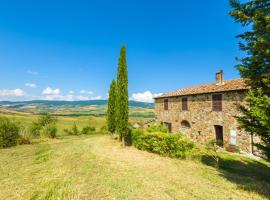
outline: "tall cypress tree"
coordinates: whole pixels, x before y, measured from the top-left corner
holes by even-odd
[[[128,75],[126,57],[126,50],[125,46],[122,46],[120,52],[119,60],[118,61],[117,82],[117,92],[116,103],[117,107],[116,116],[117,122],[116,129],[119,135],[120,140],[122,140],[124,146],[125,144],[125,137],[128,133],[129,129],[128,128],[128,116],[129,112],[128,97]]]
[[[237,36],[241,39],[240,45],[240,49],[246,53],[244,58],[238,59],[241,63],[236,66],[240,72],[240,73],[243,78],[247,78],[247,83],[250,87],[250,90],[246,99],[247,103],[247,106],[241,106],[240,109],[242,112],[243,116],[238,117],[241,127],[251,134],[259,135],[261,141],[255,144],[266,156],[270,160],[270,0],[251,0],[242,4],[236,0],[230,0],[233,9],[229,14],[234,17],[235,21],[246,27],[247,31]]]
[[[115,79],[114,81],[113,79],[110,86],[108,101],[107,117],[107,121],[108,131],[113,134],[115,132],[116,128],[116,86],[117,88]]]

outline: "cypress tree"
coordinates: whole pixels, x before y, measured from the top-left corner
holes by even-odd
[[[114,81],[113,79],[110,86],[108,101],[107,118],[107,122],[108,130],[111,134],[115,134],[114,133],[116,129],[116,86],[117,88],[115,79]]]
[[[122,46],[120,52],[119,60],[118,61],[117,82],[117,86],[116,109],[117,107],[116,114],[117,123],[116,128],[117,132],[119,135],[119,139],[123,141],[123,146],[125,146],[125,136],[127,136],[129,130],[128,125],[128,116],[129,112],[128,97],[128,75],[126,57],[126,50],[125,46]]]
[[[240,59],[239,58],[240,64],[236,66],[240,72],[241,76],[247,79],[247,84],[251,87],[246,99],[248,105],[239,107],[243,115],[237,118],[240,124],[248,133],[258,135],[261,140],[255,144],[269,160],[270,158],[270,0],[249,0],[248,2],[242,3],[236,0],[230,0],[233,10],[229,13],[238,23],[247,28],[247,31],[237,36],[242,40],[239,45],[241,50],[245,51],[245,57]]]

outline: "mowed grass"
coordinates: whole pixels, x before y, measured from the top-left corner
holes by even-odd
[[[95,200],[102,199],[156,200],[185,199],[269,199],[270,191],[270,181],[269,183],[270,168],[269,163],[256,161],[247,158],[235,157],[224,154],[231,163],[223,163],[227,170],[219,170],[215,168],[198,161],[172,159],[141,151],[131,147],[122,148],[119,142],[111,139],[108,135],[99,135],[85,136],[67,136],[56,139],[29,145],[19,146],[7,149],[0,149],[0,199],[93,199]]]

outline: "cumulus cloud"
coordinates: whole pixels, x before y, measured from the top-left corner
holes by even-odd
[[[25,92],[21,89],[12,89],[14,90],[10,89],[12,90],[8,89],[0,89],[0,96],[5,97],[9,97],[7,96],[14,97],[21,97],[25,95]]]
[[[92,91],[82,90],[79,92],[82,94],[93,94],[93,92]]]
[[[61,93],[60,89],[56,88],[58,89],[53,89],[50,87],[48,87],[46,88],[42,91],[43,96],[44,95],[59,95]]]
[[[94,100],[98,100],[103,98],[101,96],[91,97],[83,95],[77,95],[69,94],[65,95],[57,94],[59,95],[53,94],[55,95],[44,95],[39,98],[42,100],[55,100],[72,101],[77,101]]]
[[[23,98],[27,96],[25,92],[21,89],[17,88],[18,89],[0,89],[0,100],[15,101],[20,99],[21,101],[22,99]]]
[[[149,91],[144,91],[146,92],[138,93],[133,93],[130,99],[130,100],[142,102],[153,103],[154,101],[154,99],[153,98],[162,94],[163,93],[154,94]]]
[[[34,83],[26,83],[25,86],[28,87],[32,88],[36,88],[38,86]]]
[[[40,99],[45,100],[56,100],[73,101],[91,100],[94,99],[101,99],[101,96],[93,97],[89,97],[89,93],[90,94],[93,92],[83,90],[83,91],[79,92],[82,94],[78,95],[76,95],[75,96],[74,91],[71,90],[67,93],[69,94],[61,94],[61,90],[57,88],[56,89],[50,88],[52,87],[47,87],[42,91],[42,95],[40,98]]]

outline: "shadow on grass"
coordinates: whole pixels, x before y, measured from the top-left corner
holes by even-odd
[[[218,169],[220,173],[219,175],[225,178],[229,181],[234,183],[238,185],[238,187],[242,189],[250,192],[254,192],[258,194],[267,198],[270,198],[270,167],[263,163],[258,161],[245,158],[234,159],[229,157],[221,157],[220,160]],[[216,164],[210,156],[206,155],[201,158],[202,163],[211,166],[216,167]]]

